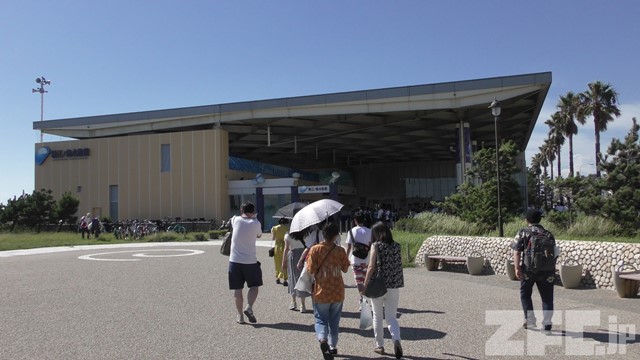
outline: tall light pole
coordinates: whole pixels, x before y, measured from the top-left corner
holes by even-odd
[[[32,93],[40,93],[41,97],[41,115],[40,119],[41,123],[43,121],[44,107],[44,93],[45,93],[49,92],[44,89],[44,85],[50,85],[52,81],[46,80],[43,76],[35,79],[36,83],[40,84],[39,88],[32,88]],[[41,128],[40,140],[41,144],[43,141],[43,133]]]
[[[496,169],[497,202],[498,220],[498,228],[500,237],[504,237],[504,233],[502,219],[501,206],[501,202],[500,175],[499,152],[500,145],[498,135],[498,118],[501,113],[501,108],[500,103],[495,97],[494,100],[489,107],[494,118],[495,141]]]

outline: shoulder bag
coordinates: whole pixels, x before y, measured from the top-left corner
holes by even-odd
[[[363,293],[365,297],[372,298],[377,298],[385,295],[387,291],[384,277],[383,277],[381,269],[381,263],[379,251],[379,246],[376,246],[376,268],[373,274],[366,285]]]
[[[349,235],[350,235],[353,243],[353,247],[352,254],[356,257],[362,259],[366,259],[368,255],[370,247],[369,245],[361,243],[356,241],[351,228],[349,231]]]
[[[233,217],[229,222],[229,232],[226,234],[221,246],[220,251],[221,254],[226,256],[230,256],[231,241],[233,229],[232,225]]]
[[[324,262],[331,252],[335,249],[337,245],[334,246],[325,256],[314,274],[310,274],[307,270],[306,263],[301,272],[298,280],[294,288],[299,291],[303,291],[307,292],[312,293],[313,289],[314,279],[315,276],[322,266]]]

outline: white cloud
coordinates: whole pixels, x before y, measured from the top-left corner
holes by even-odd
[[[573,138],[574,156],[574,171],[584,174],[591,174],[595,173],[595,138],[593,121],[590,117],[585,124],[579,127],[578,134]],[[623,139],[631,128],[632,124],[632,118],[635,117],[640,121],[640,104],[620,105],[621,116],[608,124],[606,131],[600,134],[601,153],[605,153],[613,138]],[[528,165],[532,157],[539,152],[539,148],[547,137],[548,133],[548,127],[543,123],[556,111],[554,106],[542,109],[527,148],[526,153],[526,160]],[[565,141],[561,155],[561,167],[563,176],[567,176],[569,172],[569,152],[568,141]],[[557,173],[557,163],[554,162],[554,174]]]

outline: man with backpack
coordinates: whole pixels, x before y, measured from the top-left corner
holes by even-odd
[[[525,213],[526,227],[520,230],[516,236],[516,242],[513,247],[515,251],[514,260],[516,278],[520,280],[520,298],[525,318],[524,329],[536,328],[536,320],[533,310],[532,293],[534,283],[537,287],[542,301],[543,319],[542,324],[545,332],[550,332],[552,327],[552,319],[554,307],[554,298],[555,267],[557,258],[556,249],[556,241],[552,234],[540,224],[542,214],[539,210],[530,209]]]

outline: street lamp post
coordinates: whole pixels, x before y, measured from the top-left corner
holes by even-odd
[[[497,200],[498,222],[499,237],[504,237],[504,233],[502,219],[501,202],[500,175],[499,151],[498,124],[498,118],[501,113],[501,108],[500,103],[495,97],[494,100],[489,107],[494,118],[495,141],[496,169]]]
[[[44,85],[50,85],[52,81],[46,80],[43,76],[35,79],[36,83],[40,84],[39,88],[32,88],[32,93],[40,93],[41,97],[41,115],[40,119],[41,123],[43,121],[44,105],[44,93],[45,93],[49,92],[44,89]],[[40,140],[41,144],[43,141],[43,133],[41,128]]]

